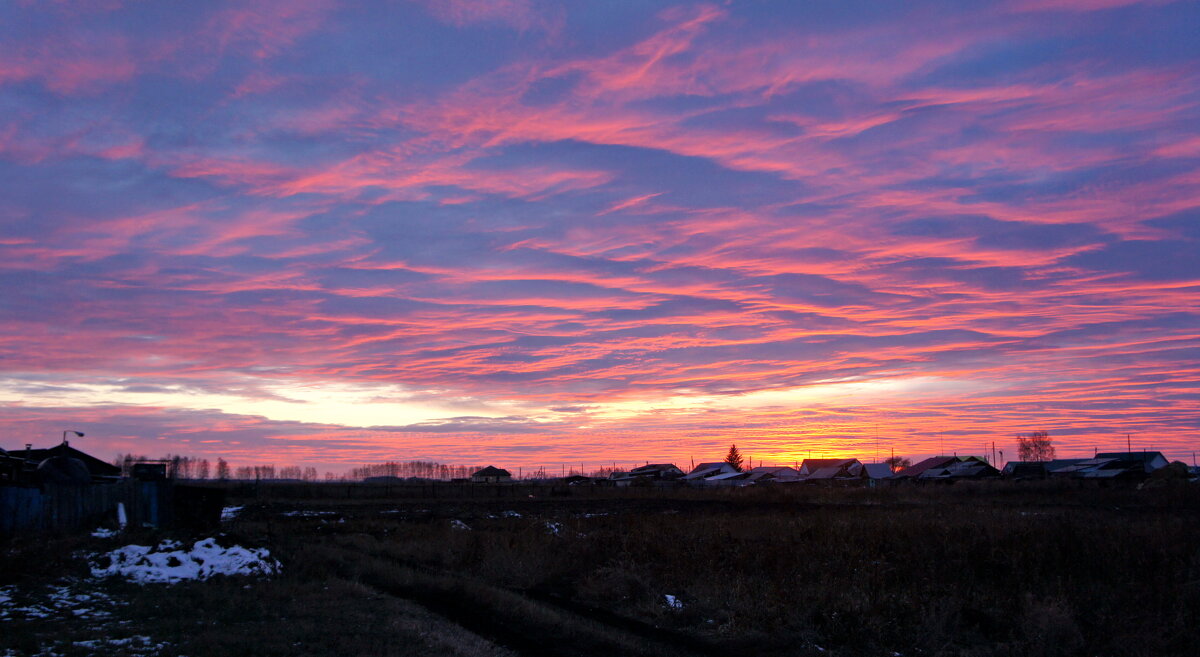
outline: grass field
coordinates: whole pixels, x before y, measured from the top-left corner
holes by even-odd
[[[326,499],[309,491],[301,500],[259,490],[253,498],[230,500],[244,511],[223,525],[221,541],[268,548],[283,564],[282,574],[269,579],[230,577],[171,586],[92,580],[85,555],[131,543],[151,544],[171,534],[147,531],[115,537],[27,537],[5,544],[0,586],[0,655],[472,655],[1200,655],[1200,493],[1194,485],[1143,491],[983,484],[933,488],[724,490],[492,499]]]

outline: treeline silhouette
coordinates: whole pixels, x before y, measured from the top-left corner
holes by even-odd
[[[321,473],[314,467],[287,466],[279,468],[270,464],[231,466],[224,458],[218,458],[214,461],[177,454],[168,454],[160,458],[129,453],[118,455],[112,463],[122,468],[124,477],[131,474],[133,464],[148,462],[165,464],[168,478],[195,480],[252,480],[353,481],[382,476],[404,478],[438,479],[445,480],[470,477],[480,467],[443,464],[433,461],[392,461],[351,468],[347,473],[340,475],[330,472]]]

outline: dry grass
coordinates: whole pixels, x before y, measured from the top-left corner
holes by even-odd
[[[796,489],[601,497],[412,501],[251,500],[245,516],[228,527],[245,544],[269,546],[285,562],[285,576],[249,584],[235,579],[167,588],[109,585],[131,603],[122,613],[140,629],[187,655],[247,654],[648,655],[668,654],[855,655],[1193,655],[1200,643],[1200,500],[1196,487],[1155,490],[1086,490],[1047,484],[867,490]],[[10,545],[8,556],[25,565],[23,579],[47,577],[26,545]],[[62,538],[71,549],[50,561],[67,569],[87,539]],[[335,516],[287,517],[283,511],[305,508],[336,512]],[[28,653],[29,636],[46,628],[17,628],[20,649]],[[679,596],[683,609],[668,608],[663,595]]]

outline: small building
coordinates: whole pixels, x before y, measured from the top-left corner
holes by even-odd
[[[121,468],[90,455],[71,446],[65,441],[60,444],[50,448],[36,449],[30,448],[8,452],[8,458],[13,459],[19,459],[25,462],[25,467],[31,470],[36,468],[43,462],[52,458],[62,458],[78,460],[86,468],[93,481],[115,480],[121,476]]]
[[[852,480],[861,478],[863,465],[857,458],[844,459],[823,460],[807,459],[802,466],[800,474],[804,476],[804,481],[818,482],[822,481],[826,482]],[[805,464],[810,467],[821,466],[804,475]]]
[[[981,457],[972,456],[956,457],[953,461],[940,466],[927,469],[919,475],[921,480],[955,481],[959,480],[997,478],[1000,476],[1000,472]]]
[[[703,485],[708,486],[742,486],[751,485],[753,482],[748,481],[749,472],[741,472],[735,470],[716,475],[700,480]]]
[[[675,481],[684,477],[685,473],[675,465],[659,463],[660,464],[648,464],[634,468],[620,476],[614,477],[613,481],[617,486],[644,485],[661,482]]]
[[[479,470],[471,475],[471,483],[510,483],[513,481],[510,472],[504,469],[497,468],[490,465]]]
[[[811,458],[802,460],[799,470],[801,477],[807,478],[824,468],[835,467],[852,462],[857,462],[857,459],[834,458],[820,458],[816,459]]]
[[[784,466],[759,466],[750,470],[747,474],[746,481],[756,484],[779,483],[785,483],[798,482],[801,478],[799,473],[795,468]]]
[[[729,473],[740,472],[732,464],[723,461],[719,462],[702,463],[698,465],[689,473],[682,478],[686,481],[692,481],[703,480],[715,476]]]
[[[1098,453],[1095,458],[1102,459],[1115,459],[1131,468],[1141,465],[1144,473],[1148,474],[1168,465],[1168,461],[1161,452],[1141,451],[1143,452],[1122,452]]]
[[[864,479],[875,481],[876,480],[891,479],[894,474],[889,464],[883,463],[873,463],[869,464],[863,464],[860,476]]]
[[[130,468],[130,475],[135,479],[142,481],[162,481],[168,479],[168,463],[164,461],[156,461],[154,462],[141,462],[133,463]]]
[[[1000,472],[981,457],[975,456],[939,456],[926,459],[899,472],[893,476],[898,479],[913,479],[921,481],[953,481],[969,479],[978,479],[1000,477]]]
[[[378,484],[396,484],[405,483],[405,479],[401,477],[392,475],[380,475],[376,476],[371,476],[363,478],[363,483]]]
[[[1056,459],[1047,461],[1009,461],[1000,472],[1003,477],[1016,481],[1035,479],[1045,479],[1064,469],[1077,464],[1087,459]]]
[[[1094,458],[1080,460],[1073,464],[1054,471],[1053,475],[1088,480],[1119,480],[1123,481],[1144,479],[1154,472],[1167,466],[1168,462],[1160,452],[1115,452],[1097,454]]]

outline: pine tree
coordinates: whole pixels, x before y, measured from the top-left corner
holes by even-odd
[[[735,444],[731,444],[729,451],[724,460],[725,462],[730,464],[733,468],[739,472],[742,471],[743,458],[740,453]]]

